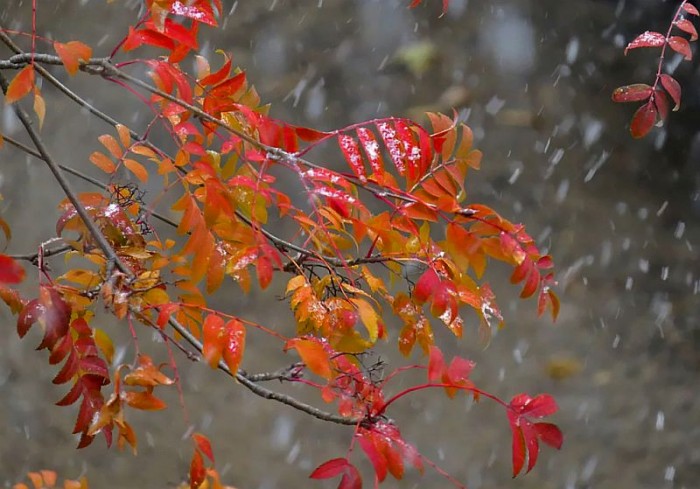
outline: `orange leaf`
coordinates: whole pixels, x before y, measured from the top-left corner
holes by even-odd
[[[330,380],[333,376],[333,371],[330,364],[330,358],[323,345],[311,339],[296,338],[287,343],[287,348],[295,348],[303,361],[312,372],[326,379]]]
[[[226,332],[224,329],[224,320],[219,316],[210,313],[205,319],[202,327],[203,343],[203,348],[202,353],[204,360],[208,363],[211,368],[217,368],[219,362],[224,350],[226,339]]]
[[[147,183],[148,179],[148,173],[144,166],[140,163],[135,160],[131,159],[124,159],[124,165],[143,183]]]
[[[19,100],[28,94],[34,86],[35,73],[33,67],[30,65],[26,65],[13,79],[9,85],[5,95],[5,100],[8,105]]]
[[[197,447],[197,449],[203,453],[213,462],[215,461],[213,453],[209,439],[205,436],[199,433],[193,433],[192,437]]]
[[[89,158],[91,162],[106,173],[111,174],[116,170],[116,166],[112,160],[104,154],[96,151],[91,154]]]
[[[123,150],[117,141],[112,135],[105,134],[98,137],[98,139],[103,146],[117,159],[121,158],[123,154]]]
[[[67,43],[54,42],[54,48],[58,55],[61,59],[66,69],[70,75],[74,75],[79,70],[80,61],[88,61],[92,55],[92,49],[83,43],[78,41],[71,41]]]
[[[131,392],[123,392],[122,395],[123,400],[130,406],[137,409],[146,410],[161,410],[167,408],[167,404],[149,392]]]
[[[116,127],[119,137],[121,143],[125,148],[129,148],[131,144],[131,138],[129,129],[125,126],[121,124],[117,124]]]

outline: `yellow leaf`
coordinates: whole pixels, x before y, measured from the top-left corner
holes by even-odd
[[[34,103],[33,107],[39,121],[39,128],[40,130],[43,126],[46,111],[45,102],[39,90],[35,88],[34,95]]]
[[[375,343],[378,337],[379,329],[379,322],[380,320],[376,311],[369,303],[362,299],[353,298],[351,300],[356,306],[361,319],[368,332],[370,342]]]
[[[144,166],[140,163],[135,160],[131,159],[124,159],[124,165],[143,183],[147,183],[148,179],[148,173]]]
[[[109,364],[111,364],[113,360],[114,352],[114,347],[111,338],[102,330],[98,328],[93,328],[93,337],[96,344],[106,359]]]

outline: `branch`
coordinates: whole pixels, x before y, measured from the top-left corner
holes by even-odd
[[[106,191],[109,191],[109,187],[102,182],[78,170],[62,164],[58,164],[58,167],[67,173],[69,173],[77,177]],[[27,154],[43,161],[45,161],[41,154],[32,149],[15,139],[0,133],[3,140],[14,146]],[[164,223],[176,228],[177,227],[177,223],[157,212],[151,210],[150,215]]]
[[[283,380],[278,374],[260,374],[248,376],[244,371],[240,370],[234,374],[222,359],[218,364],[218,369],[223,371],[228,375],[234,378],[241,384],[255,394],[265,399],[274,400],[322,420],[344,425],[356,426],[362,419],[344,417],[327,412],[310,405],[302,402],[293,397],[268,389],[257,384],[256,381],[270,380],[277,378]],[[200,353],[203,351],[203,344],[184,326],[175,319],[171,317],[169,323],[184,339]],[[135,311],[140,316],[147,320],[143,315]]]
[[[38,152],[46,163],[58,183],[61,187],[63,191],[75,208],[77,213],[82,220],[102,251],[110,262],[114,264],[124,273],[131,276],[131,271],[121,260],[78,199],[76,194],[57,163],[53,160],[38,133],[34,128],[28,115],[17,101],[13,106],[14,111],[21,123],[24,127]],[[5,76],[0,71],[0,83],[3,93],[6,93],[9,83]]]

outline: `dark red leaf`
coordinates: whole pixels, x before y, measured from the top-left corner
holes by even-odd
[[[653,100],[658,112],[658,120],[663,121],[667,119],[670,109],[670,101],[668,96],[665,92],[660,89],[656,89]]]
[[[45,312],[45,307],[40,303],[38,299],[33,299],[24,306],[18,317],[17,324],[17,330],[20,338],[24,337],[30,328]]]
[[[692,22],[686,19],[680,19],[674,23],[676,27],[690,35],[691,37],[690,41],[694,41],[698,39],[698,35],[697,31]]]
[[[615,102],[633,102],[645,100],[649,98],[653,91],[652,87],[646,84],[633,84],[620,87],[615,90],[612,95],[612,100]]]
[[[52,381],[55,384],[62,384],[67,382],[77,373],[79,364],[79,358],[74,349],[72,349],[66,361],[61,369]]]
[[[679,109],[681,101],[681,88],[679,83],[671,76],[663,73],[660,77],[661,84],[671,97],[673,100],[675,105],[673,109],[675,111]]]
[[[646,47],[661,47],[665,44],[666,40],[665,36],[658,32],[646,31],[629,43],[625,50],[625,55],[631,49],[641,48]]]
[[[630,132],[634,138],[642,138],[648,134],[656,122],[658,114],[658,112],[655,104],[650,101],[643,105],[635,112],[630,125]]]
[[[671,48],[683,56],[685,60],[692,60],[692,51],[688,40],[682,37],[678,36],[671,36],[668,41]]]

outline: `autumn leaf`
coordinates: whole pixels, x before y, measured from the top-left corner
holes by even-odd
[[[5,100],[7,104],[11,104],[19,100],[28,94],[34,87],[35,73],[32,65],[27,65],[12,79],[5,94]]]
[[[53,42],[54,49],[61,59],[67,71],[70,75],[74,75],[78,71],[81,61],[86,62],[92,57],[92,48],[79,41],[71,41],[65,44],[58,42]]]

